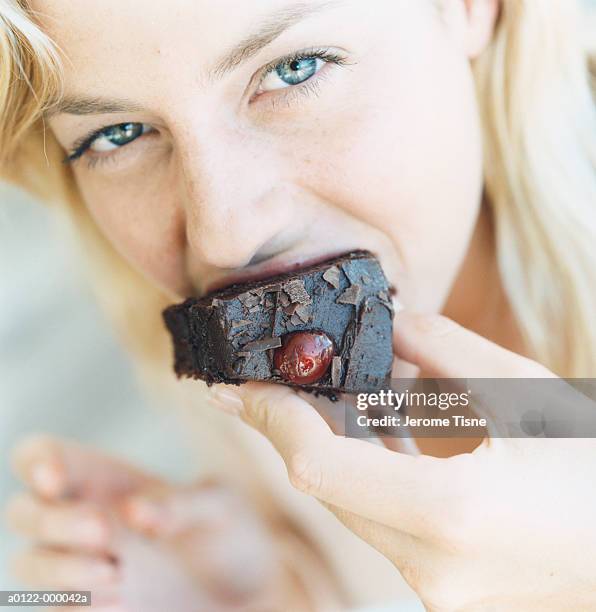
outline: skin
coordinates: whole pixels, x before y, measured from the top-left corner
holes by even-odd
[[[72,164],[73,175],[90,214],[121,254],[174,299],[203,293],[241,279],[257,278],[355,248],[371,249],[379,258],[403,305],[414,312],[443,313],[481,335],[437,334],[432,319],[427,328],[406,317],[397,328],[399,356],[424,374],[472,376],[464,353],[480,350],[487,375],[551,374],[489,341],[523,354],[525,350],[498,277],[489,207],[482,202],[481,132],[470,63],[490,42],[498,9],[498,0],[444,0],[440,1],[377,0],[374,11],[364,2],[302,3],[303,15],[287,0],[261,0],[257,3],[217,0],[160,2],[107,0],[91,5],[60,0],[37,0],[32,7],[40,12],[42,25],[65,53],[66,97],[72,102],[46,121],[66,153],[72,154],[74,141],[94,130],[122,123],[145,124],[147,133],[125,146],[107,151],[105,137]],[[396,516],[374,516],[365,491],[356,499],[318,490],[306,470],[295,470],[296,447],[309,466],[311,458],[299,443],[306,433],[332,435],[313,410],[295,410],[299,400],[283,391],[247,385],[240,397],[224,388],[213,401],[269,435],[287,463],[294,484],[330,504],[342,521],[389,557],[431,608],[450,610],[460,591],[481,600],[492,566],[473,556],[473,565],[485,579],[475,591],[457,582],[459,589],[430,591],[428,577],[440,566],[448,577],[466,564],[460,555],[432,555],[424,533],[409,529],[409,524],[443,506],[415,496],[410,507],[389,496],[381,501],[388,508],[402,508]],[[79,553],[90,545],[91,531],[59,528],[59,524],[86,524],[90,491],[78,492],[77,505],[63,500],[72,465],[88,466],[86,451],[63,442],[37,440],[17,451],[16,465],[30,491],[24,501],[30,511],[9,513],[19,530],[41,544],[20,562],[20,575],[30,582],[57,583],[75,567],[84,582],[111,580],[114,607],[126,611],[121,577],[85,564]],[[314,47],[334,53],[342,65],[326,60],[305,84],[287,87],[273,71],[263,79],[262,68],[297,51]],[[98,460],[105,481],[116,485],[116,493],[100,499],[100,523],[117,500],[128,524],[143,530],[122,508],[123,499],[156,488],[143,474],[132,488],[118,489],[119,473],[137,473],[104,457]],[[358,469],[337,471],[338,490],[357,490],[350,475],[379,471],[376,458],[407,473],[414,469],[402,455],[360,443],[353,458],[363,459]],[[224,55],[248,37],[291,17],[297,17],[278,37],[227,72],[209,73]],[[92,559],[113,570],[113,527],[110,523]],[[161,498],[188,500],[178,506],[197,509],[196,497],[160,481]],[[461,482],[461,474],[420,469],[421,484]],[[80,100],[117,99],[120,110],[85,112]],[[289,406],[290,436],[281,417],[272,432],[263,427],[265,417]],[[47,543],[66,538],[73,553],[48,556]],[[337,468],[345,457],[338,452],[321,461],[320,471]],[[53,534],[39,533],[39,516],[55,515]],[[432,347],[437,336],[441,350],[434,356],[413,347]],[[451,454],[464,448],[428,449],[435,454]],[[493,531],[478,538],[491,549]],[[506,569],[512,551],[499,549]],[[442,543],[457,548],[459,533]],[[262,551],[264,560],[274,563],[275,553]],[[407,535],[393,529],[403,518]],[[208,579],[206,591],[212,597],[214,577]],[[485,446],[469,457],[487,457]],[[414,547],[410,536],[415,532],[422,544]],[[503,584],[516,581],[503,570]],[[527,592],[519,604],[528,611]],[[242,516],[255,522],[249,507]],[[170,524],[162,514],[160,529]]]

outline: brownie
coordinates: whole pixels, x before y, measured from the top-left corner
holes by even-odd
[[[203,380],[209,383],[241,384],[248,381],[265,381],[293,386],[334,397],[338,393],[370,392],[382,388],[390,374],[393,359],[392,344],[392,327],[393,313],[388,282],[377,259],[368,251],[356,251],[300,270],[255,282],[236,284],[200,299],[190,298],[180,304],[168,307],[163,313],[165,323],[172,336],[175,356],[174,368],[177,375]]]

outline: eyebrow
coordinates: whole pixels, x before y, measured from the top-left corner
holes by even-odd
[[[219,80],[254,56],[261,50],[270,44],[287,30],[296,24],[315,14],[339,4],[341,0],[327,0],[314,4],[302,2],[281,9],[275,12],[266,19],[254,33],[241,40],[224,54],[207,73],[209,82]],[[48,109],[46,113],[47,118],[62,113],[77,115],[82,115],[132,112],[143,110],[141,106],[129,100],[78,96],[64,96]]]

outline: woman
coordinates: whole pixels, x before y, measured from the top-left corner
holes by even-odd
[[[164,306],[187,295],[199,295],[248,275],[262,276],[358,247],[375,251],[406,309],[396,316],[396,356],[428,375],[448,377],[593,376],[596,371],[596,258],[593,247],[596,236],[596,118],[577,4],[536,0],[379,0],[374,6],[354,0],[293,3],[287,0],[152,3],[109,0],[89,7],[61,0],[3,1],[1,7],[0,149],[4,176],[69,210],[93,264],[99,295],[133,348],[142,356],[152,383],[169,370],[169,352],[158,315]],[[180,489],[67,442],[38,438],[16,449],[15,465],[31,491],[14,502],[8,516],[37,545],[17,563],[21,578],[35,584],[91,587],[105,609],[331,610],[399,596],[399,574],[343,530],[306,495],[292,491],[283,478],[283,465],[264,440],[231,416],[203,409],[196,412],[219,482]],[[581,557],[596,540],[591,520],[596,504],[585,469],[596,457],[596,444],[577,440],[538,444],[504,441],[478,447],[421,445],[427,455],[415,458],[359,441],[335,437],[309,404],[286,389],[249,385],[239,389],[213,388],[211,402],[242,418],[269,437],[288,466],[292,484],[328,507],[347,527],[390,559],[429,609],[595,609],[596,560]],[[161,604],[147,577],[168,570],[167,594],[178,593],[176,603]],[[202,387],[193,382],[165,392],[201,395]],[[143,552],[123,524],[145,535]]]

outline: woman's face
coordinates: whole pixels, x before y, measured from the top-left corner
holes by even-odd
[[[33,8],[41,12],[43,26],[66,54],[66,97],[59,111],[48,120],[58,140],[71,157],[72,171],[90,213],[121,254],[160,286],[179,296],[196,295],[243,278],[257,278],[352,249],[368,249],[377,254],[406,305],[428,311],[441,308],[465,256],[478,215],[482,183],[480,130],[469,61],[488,36],[488,17],[475,6],[489,0],[445,0],[442,13],[433,0],[350,0],[322,2],[205,0],[71,2],[67,0],[37,0]]]

